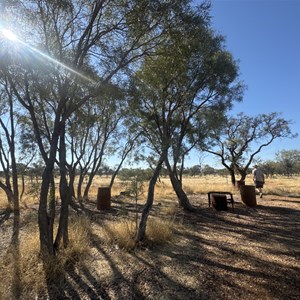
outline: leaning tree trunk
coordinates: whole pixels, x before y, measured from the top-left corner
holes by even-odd
[[[88,198],[89,191],[93,181],[95,174],[90,174],[88,178],[88,181],[84,190],[83,198],[85,199],[89,199]]]
[[[194,211],[196,210],[194,206],[192,206],[186,194],[182,188],[182,184],[181,181],[177,179],[172,169],[168,160],[169,159],[165,159],[165,163],[167,167],[170,179],[174,190],[177,196],[179,204],[184,210],[190,211]]]
[[[55,180],[53,174],[52,175],[50,183],[49,203],[48,206],[48,225],[50,234],[49,235],[49,244],[52,244],[52,246],[54,242],[53,241],[54,223],[55,219],[55,209],[56,205],[55,200],[56,193],[55,192]]]
[[[136,244],[137,244],[145,239],[147,222],[149,214],[153,204],[154,196],[154,189],[162,167],[163,160],[164,159],[160,158],[151,178],[149,183],[147,199],[146,203],[143,210],[136,237]]]
[[[181,183],[175,176],[173,172],[169,173],[169,175],[173,188],[177,196],[179,204],[184,210],[191,211],[195,211],[196,209],[190,202],[186,194],[182,188],[182,184]]]
[[[23,197],[25,190],[25,176],[23,173],[21,176],[21,187],[20,198],[20,202],[23,198]]]
[[[68,170],[69,174],[69,203],[70,207],[77,211],[78,211],[78,206],[75,202],[75,191],[74,184],[76,176],[76,167],[75,165],[73,169],[71,166]]]
[[[78,177],[77,192],[77,199],[80,201],[84,200],[83,199],[82,193],[83,185],[86,175],[87,177],[88,172],[86,168],[82,168],[81,166],[80,171],[80,173]]]

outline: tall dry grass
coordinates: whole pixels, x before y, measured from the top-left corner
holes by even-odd
[[[27,230],[23,232],[17,244],[8,248],[7,253],[0,256],[0,300],[23,299],[35,299],[37,295],[42,295],[47,289],[47,283],[51,282],[55,282],[55,288],[58,291],[64,287],[64,280],[65,274],[70,267],[75,268],[88,262],[91,248],[90,239],[92,234],[99,236],[101,241],[108,246],[117,247],[127,251],[133,249],[136,232],[135,222],[131,220],[120,220],[107,222],[101,225],[97,224],[91,225],[89,219],[82,217],[79,217],[70,219],[69,235],[70,241],[69,246],[65,249],[61,249],[56,257],[44,256],[42,260],[39,251],[39,240],[37,227],[33,222],[27,225]],[[161,220],[150,218],[146,233],[147,241],[152,243],[159,244],[167,242],[172,238],[173,228],[173,221]],[[47,261],[47,271],[45,271],[43,261]]]
[[[105,243],[110,245],[114,245],[121,249],[128,250],[134,249],[136,244],[135,240],[137,229],[135,221],[128,219],[123,219],[121,220],[106,222],[102,228],[98,228],[98,233],[100,232]],[[173,235],[173,230],[175,226],[174,220],[170,218],[159,219],[159,218],[150,217],[147,223],[146,232],[146,239],[143,244],[149,244],[154,245],[163,244],[171,240]]]
[[[47,260],[47,278],[43,265],[43,261],[39,253],[39,249],[40,245],[37,225],[32,222],[27,225],[27,229],[23,231],[17,243],[10,246],[5,254],[1,255],[0,266],[0,300],[21,298],[22,299],[34,299],[40,292],[46,290],[46,280],[53,281],[63,277],[67,266],[74,265],[83,261],[89,252],[90,238],[89,240],[90,221],[84,217],[78,217],[75,219],[71,219],[69,226],[69,234],[70,242],[69,247],[65,249],[61,249],[56,257],[44,257],[44,260]]]

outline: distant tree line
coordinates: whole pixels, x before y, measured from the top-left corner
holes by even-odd
[[[300,175],[300,150],[281,150],[276,153],[274,160],[258,161],[254,161],[253,164],[257,163],[263,171],[267,177],[271,177],[275,175],[291,176],[295,176]],[[196,176],[215,175],[226,176],[229,174],[227,168],[214,168],[207,164],[202,165],[195,165],[184,169],[183,174],[189,176]],[[247,171],[247,176],[252,170],[252,165]]]
[[[282,150],[276,153],[275,160],[262,161],[258,163],[260,167],[264,173],[267,177],[272,177],[277,175],[284,176],[300,176],[300,150]],[[204,176],[208,175],[223,176],[228,176],[228,170],[225,168],[215,168],[207,164],[202,165],[196,165],[189,167],[185,167],[183,171],[183,175],[188,176]],[[124,180],[134,176],[136,174],[143,172],[145,178],[151,174],[151,169],[131,168],[122,168],[119,173],[120,178]],[[167,171],[164,167],[161,172],[161,176],[167,176]],[[253,168],[249,168],[247,175],[251,173],[252,169]],[[111,175],[113,171],[111,170],[106,173]]]
[[[290,176],[299,175],[300,173],[300,150],[281,150],[283,151],[279,151],[276,155],[276,159],[274,161],[270,160],[262,162],[261,166],[264,172],[267,176],[271,177],[278,174],[279,175]]]

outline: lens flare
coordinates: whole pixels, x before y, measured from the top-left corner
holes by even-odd
[[[11,41],[17,41],[18,39],[16,35],[11,31],[7,29],[3,29],[1,30],[4,37]]]
[[[69,71],[70,72],[82,78],[87,81],[88,81],[92,83],[96,83],[95,81],[79,72],[48,55],[34,47],[25,42],[20,39],[11,31],[7,29],[4,28],[0,29],[0,30],[2,34],[5,38],[22,46],[28,49],[32,52],[34,52],[45,59],[53,63],[57,66]]]

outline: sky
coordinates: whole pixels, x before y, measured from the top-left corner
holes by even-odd
[[[300,0],[211,0],[212,29],[226,37],[225,45],[238,63],[240,70],[240,79],[246,84],[247,88],[244,93],[243,102],[235,104],[231,114],[243,112],[247,115],[254,116],[258,114],[276,112],[282,113],[281,117],[292,122],[291,128],[294,133],[300,133],[300,30]],[[274,159],[276,152],[283,150],[300,150],[300,137],[293,139],[280,139],[274,142],[259,154],[259,158],[263,160]],[[199,164],[199,158],[195,155],[188,160],[188,165]],[[204,158],[204,162],[218,167],[217,159]]]
[[[278,112],[282,113],[282,117],[293,122],[291,128],[294,133],[300,133],[300,39],[300,0],[211,0],[212,28],[219,34],[226,37],[226,47],[237,61],[240,69],[240,78],[246,85],[243,102],[235,104],[231,114],[235,115],[240,112],[253,116],[264,113]],[[259,158],[263,160],[274,159],[277,152],[283,150],[300,150],[300,136],[294,139],[281,139],[274,142],[259,154]],[[222,167],[216,158],[192,152],[186,163],[186,167],[201,163],[206,163],[215,167]],[[194,0],[200,4],[203,0]]]

